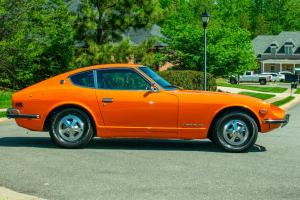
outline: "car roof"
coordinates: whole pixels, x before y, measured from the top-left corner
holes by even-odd
[[[68,75],[76,73],[79,73],[85,71],[97,69],[110,68],[124,68],[122,67],[131,68],[136,68],[141,66],[143,65],[137,64],[120,63],[118,64],[102,64],[90,66],[78,68],[71,71],[67,72],[67,76]]]

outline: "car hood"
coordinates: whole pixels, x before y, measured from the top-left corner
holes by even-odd
[[[252,97],[244,95],[222,92],[201,91],[199,90],[177,90],[178,95],[181,96],[188,96],[191,98],[199,99],[203,100],[204,99],[208,101],[211,101],[215,103],[234,104],[252,105],[259,106],[267,106],[270,104],[266,102],[257,98]]]

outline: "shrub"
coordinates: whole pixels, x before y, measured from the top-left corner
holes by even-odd
[[[165,70],[167,71],[158,72],[158,74],[164,78],[172,84],[175,85],[182,87],[185,89],[194,90],[203,90],[204,86],[204,74],[205,73],[196,71],[188,70]],[[208,73],[207,80],[207,86],[208,90],[215,91],[217,87],[215,78],[214,78],[209,74]]]

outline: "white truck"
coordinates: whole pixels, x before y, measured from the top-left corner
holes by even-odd
[[[246,71],[244,74],[239,76],[240,77],[234,76],[230,77],[229,83],[230,82],[232,84],[237,84],[238,82],[242,83],[243,82],[253,82],[260,83],[260,85],[266,85],[266,83],[272,81],[272,75],[268,75],[256,74],[252,71]]]

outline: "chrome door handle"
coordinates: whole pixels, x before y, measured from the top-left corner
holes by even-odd
[[[113,98],[103,98],[102,101],[104,103],[112,103],[113,102]]]

